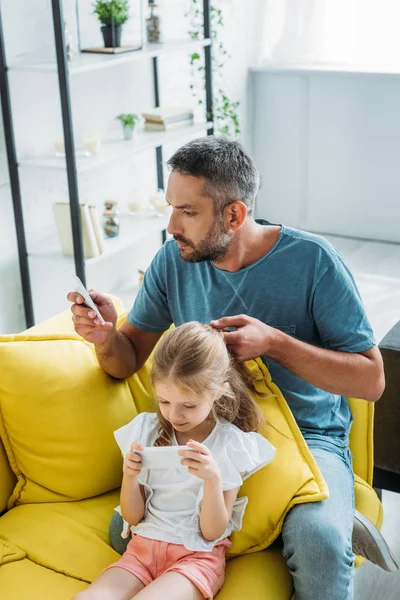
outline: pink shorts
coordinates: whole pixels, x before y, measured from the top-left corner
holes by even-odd
[[[118,561],[110,565],[107,569],[117,567],[127,570],[135,576],[146,586],[164,573],[171,571],[180,573],[190,580],[199,590],[207,600],[213,600],[214,596],[220,589],[224,583],[225,569],[225,554],[231,543],[227,538],[217,543],[210,552],[196,551],[189,551],[184,546],[146,538],[138,535],[134,535],[128,545],[126,551]]]

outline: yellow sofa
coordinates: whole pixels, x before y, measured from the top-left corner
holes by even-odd
[[[146,366],[139,373],[125,381],[113,381],[99,368],[91,346],[74,333],[69,310],[18,336],[0,336],[0,513],[0,593],[1,600],[66,600],[87,587],[103,568],[118,557],[109,544],[108,527],[114,507],[119,504],[120,456],[112,435],[113,430],[132,419],[137,412],[154,409],[154,400]],[[248,553],[228,559],[225,585],[218,595],[218,600],[290,600],[293,596],[293,584],[278,542],[270,544],[278,535],[285,512],[296,502],[315,501],[326,496],[325,485],[312,458],[306,455],[307,449],[282,398],[275,406],[267,397],[272,422],[279,427],[271,430],[272,442],[280,446],[281,433],[287,445],[282,451],[286,460],[285,473],[277,483],[278,462],[249,480],[245,491],[250,500],[244,530],[234,541],[233,547]],[[380,528],[382,521],[382,506],[371,487],[373,463],[372,442],[373,404],[354,399],[350,401],[355,421],[351,433],[351,447],[354,459],[356,506]],[[263,486],[268,475],[283,491],[274,493],[280,499],[288,485],[295,485],[292,501],[280,507],[275,496],[272,509],[276,512],[264,522],[257,518],[258,505],[252,512],[252,497],[256,503],[257,486]],[[302,471],[297,482],[297,455],[302,455]],[[125,317],[121,303],[114,299],[122,323]],[[278,393],[270,382],[269,389]],[[264,502],[270,502],[266,493]]]

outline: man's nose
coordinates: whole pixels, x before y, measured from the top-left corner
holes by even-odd
[[[167,232],[171,235],[182,233],[181,228],[179,224],[179,218],[175,211],[173,210],[171,215],[169,221],[167,228]]]

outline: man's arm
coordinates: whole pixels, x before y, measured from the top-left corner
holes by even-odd
[[[263,352],[275,360],[298,376],[319,388],[329,392],[347,397],[362,398],[369,401],[377,401],[381,396],[385,387],[385,379],[382,358],[379,349],[375,346],[363,352],[357,353],[345,352],[320,348],[296,339],[275,329],[275,342],[267,344],[268,352]]]
[[[152,333],[140,330],[127,321],[102,344],[95,345],[96,354],[100,366],[111,376],[122,379],[130,376],[137,372],[145,363],[162,334],[163,333]]]
[[[97,317],[96,313],[83,304],[84,300],[80,294],[73,292],[68,293],[68,300],[72,302],[71,310],[75,331],[87,341],[94,344],[100,366],[111,376],[122,379],[130,376],[140,369],[146,361],[162,334],[163,333],[153,333],[138,329],[127,321],[118,329],[116,328],[117,314],[114,306],[110,298],[91,290],[90,295],[98,307],[105,321],[103,326]]]
[[[377,401],[382,394],[385,386],[385,382],[382,358],[376,346],[359,353],[337,351],[320,348],[294,338],[251,317],[244,315],[225,317],[211,323],[215,328],[236,327],[237,331],[224,333],[225,340],[229,348],[240,362],[264,355],[268,356],[275,360],[298,376],[319,388],[342,396],[361,398],[371,401]]]

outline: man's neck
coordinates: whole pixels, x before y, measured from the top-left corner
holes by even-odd
[[[267,254],[272,248],[278,239],[281,227],[273,225],[259,225],[253,218],[248,218],[243,224],[239,231],[236,233],[231,246],[227,254],[222,260],[212,262],[219,269],[232,272],[238,271],[252,264]]]

